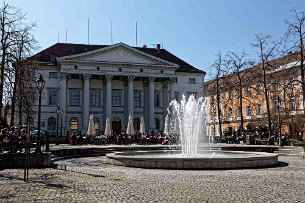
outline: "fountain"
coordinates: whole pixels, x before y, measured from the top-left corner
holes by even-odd
[[[143,151],[118,152],[105,155],[109,164],[119,165],[133,167],[152,168],[175,169],[221,169],[250,168],[270,166],[278,163],[278,155],[269,153],[261,152],[228,151],[209,148],[203,150],[199,150],[199,141],[203,143],[205,135],[207,138],[205,124],[206,120],[204,99],[202,98],[196,99],[192,94],[188,99],[188,101],[184,95],[180,103],[175,100],[171,102],[168,108],[168,115],[166,119],[166,132],[170,135],[177,136],[181,144],[181,150]]]

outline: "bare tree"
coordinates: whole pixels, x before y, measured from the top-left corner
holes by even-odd
[[[223,83],[224,81],[224,76],[227,72],[223,63],[222,53],[221,55],[220,51],[216,56],[217,57],[215,61],[212,65],[211,67],[214,71],[215,69],[215,73],[213,81],[214,91],[216,95],[216,101],[214,101],[214,106],[216,103],[217,107],[215,110],[217,109],[218,127],[220,138],[224,137],[223,136],[222,131],[222,113],[221,103],[222,99],[221,98],[221,93],[225,90],[223,89],[224,85]]]
[[[286,20],[286,23],[288,27],[287,36],[289,40],[290,35],[292,37],[291,41],[292,45],[293,46],[287,50],[290,52],[297,53],[298,56],[297,59],[300,63],[301,64],[295,64],[296,66],[300,66],[301,77],[301,81],[303,100],[303,110],[305,115],[305,85],[304,76],[305,72],[304,68],[304,48],[305,28],[305,13],[303,12],[298,12],[294,9],[294,18],[293,22]]]
[[[266,107],[267,114],[268,128],[269,138],[272,134],[272,124],[271,120],[270,101],[269,88],[268,73],[272,72],[273,71],[277,68],[276,64],[269,62],[272,60],[276,57],[277,49],[281,43],[283,41],[273,42],[271,40],[271,35],[257,34],[256,37],[255,41],[256,42],[252,43],[252,46],[258,49],[259,65],[258,63],[257,68],[261,70],[261,77],[263,85],[264,94],[264,98]]]
[[[240,112],[240,127],[241,127],[240,131],[243,135],[244,131],[244,127],[243,108],[243,93],[242,89],[248,84],[250,79],[253,77],[249,77],[249,72],[246,70],[248,69],[253,65],[253,61],[250,60],[246,58],[247,54],[243,51],[239,54],[235,52],[229,52],[227,55],[227,65],[232,69],[232,73],[231,82],[233,88],[235,87],[238,92],[238,96]]]
[[[31,86],[32,80],[31,75],[32,77],[33,66],[29,62],[25,60],[32,52],[36,46],[37,43],[32,34],[35,27],[34,23],[28,25],[25,21],[25,16],[20,10],[5,3],[0,9],[0,36],[1,40],[0,44],[2,52],[0,67],[1,65],[0,76],[0,96],[1,100],[0,105],[2,109],[4,96],[5,94],[11,102],[12,109],[11,116],[11,125],[14,125],[14,117],[15,113],[16,99],[19,100],[19,109],[22,108],[21,98],[26,98],[30,102],[32,101],[29,96],[34,96],[30,92],[34,90]]]

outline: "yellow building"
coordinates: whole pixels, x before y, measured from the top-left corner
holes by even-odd
[[[262,137],[269,137],[268,131],[269,119],[271,127],[271,134],[277,134],[287,132],[291,138],[299,138],[304,137],[304,124],[305,122],[303,96],[302,91],[300,62],[298,59],[299,53],[290,54],[264,64],[258,64],[250,68],[236,72],[204,82],[203,87],[206,101],[207,121],[207,133],[211,136],[218,136],[223,135],[227,132],[240,132],[243,125],[244,132],[249,131],[258,134]],[[268,105],[270,110],[270,120],[268,117]]]

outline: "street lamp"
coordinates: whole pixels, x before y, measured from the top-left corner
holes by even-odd
[[[280,114],[280,100],[281,102],[279,95],[277,98],[277,102],[278,116],[278,133],[279,133],[278,137],[279,135],[278,139],[278,143],[281,147],[281,126],[280,121],[281,123]]]
[[[44,90],[45,81],[42,77],[41,73],[40,76],[35,82],[36,82],[36,86],[38,90],[39,94],[39,98],[38,115],[38,125],[37,140],[35,152],[37,153],[41,153],[41,148],[40,141],[41,137],[40,132],[41,128],[40,130],[41,116],[41,95],[43,88]],[[49,143],[46,143],[46,149],[48,152],[49,148]]]

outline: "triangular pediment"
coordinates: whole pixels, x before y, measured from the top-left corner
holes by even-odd
[[[114,45],[99,49],[79,54],[62,57],[58,58],[59,61],[67,61],[74,60],[72,61],[94,62],[98,62],[118,64],[132,64],[155,65],[161,65],[177,67],[178,65],[156,57],[138,50],[123,43],[119,43]]]

